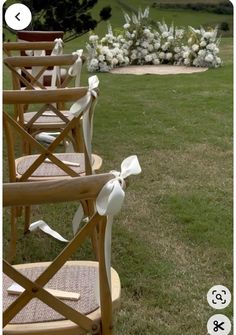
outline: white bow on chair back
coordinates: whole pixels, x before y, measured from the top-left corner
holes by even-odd
[[[125,189],[125,181],[124,179],[131,175],[136,175],[141,173],[141,168],[137,156],[133,155],[134,156],[130,156],[123,161],[121,165],[121,171],[110,171],[115,177],[106,183],[103,187],[98,196],[96,200],[96,208],[99,215],[103,216],[107,216],[107,221],[105,235],[105,248],[104,252],[105,256],[106,270],[107,277],[111,292],[111,240],[112,230],[113,216],[119,212],[122,206],[125,196],[124,187]],[[97,280],[95,290],[96,296],[98,303],[100,303],[99,284],[99,279],[97,276]]]

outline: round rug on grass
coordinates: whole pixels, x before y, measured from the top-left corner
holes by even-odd
[[[195,73],[204,72],[209,69],[208,68],[196,67],[178,66],[170,65],[142,65],[144,66],[139,65],[135,66],[134,65],[132,66],[128,66],[116,68],[110,71],[110,73],[115,74],[133,74],[137,75],[148,74],[162,75],[179,74],[188,74]]]

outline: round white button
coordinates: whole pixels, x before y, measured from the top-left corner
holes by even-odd
[[[215,314],[217,315],[213,315],[208,321],[207,326],[208,333],[211,335],[227,335],[230,333],[231,329],[231,323],[229,319],[225,315],[219,314]]]
[[[26,6],[22,4],[18,3],[17,3],[8,7],[5,14],[5,19],[6,23],[11,29],[16,30],[22,30],[29,26],[30,23],[32,19],[32,15],[30,9]]]
[[[215,285],[208,291],[207,296],[207,300],[210,306],[214,308],[215,309],[223,309],[227,307],[230,304],[231,300],[231,294],[228,288],[222,285]]]

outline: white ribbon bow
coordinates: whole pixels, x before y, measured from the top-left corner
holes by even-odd
[[[125,197],[125,193],[123,189],[125,188],[125,178],[131,175],[136,175],[141,173],[141,168],[137,156],[133,155],[134,156],[130,156],[123,161],[121,165],[121,172],[111,171],[111,173],[115,175],[115,178],[106,183],[103,187],[98,196],[96,200],[96,208],[98,213],[102,216],[107,215],[107,222],[105,234],[105,243],[104,247],[106,270],[107,277],[111,291],[111,240],[112,228],[113,216],[119,212],[122,206]],[[97,276],[95,287],[95,292],[96,298],[98,303],[100,303],[99,279]]]
[[[76,117],[80,116],[81,113],[89,106],[92,101],[92,97],[97,97],[97,93],[95,89],[97,89],[99,85],[99,80],[97,76],[95,75],[90,77],[89,76],[88,82],[89,86],[88,91],[85,96],[78,100],[72,105],[70,109],[70,113]]]
[[[125,194],[123,188],[125,187],[125,183],[124,179],[131,175],[136,175],[141,173],[141,168],[137,156],[133,155],[134,156],[130,156],[123,161],[121,165],[121,172],[111,171],[111,173],[115,175],[115,178],[111,180],[106,184],[104,186],[100,192],[97,198],[96,202],[96,206],[97,210],[100,215],[114,215],[119,212],[122,206],[124,200]]]
[[[80,49],[75,52],[72,53],[72,55],[77,55],[78,57],[74,64],[69,68],[68,73],[71,77],[76,77],[75,80],[75,87],[79,87],[80,85],[80,79],[82,67],[82,58],[81,58],[83,53],[83,49]]]
[[[55,40],[54,39],[55,45],[51,53],[52,56],[61,55],[63,54],[63,46],[64,44],[62,39],[61,38],[57,38]]]

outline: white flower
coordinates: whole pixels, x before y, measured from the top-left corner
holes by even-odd
[[[100,38],[96,35],[90,35],[89,40],[91,42],[95,42]]]
[[[97,67],[98,65],[98,60],[94,58],[93,58],[90,63],[91,66],[93,67]]]
[[[157,51],[160,47],[160,43],[155,43],[154,46],[154,47]]]
[[[181,51],[180,47],[175,47],[174,50],[177,54],[178,53]]]
[[[190,64],[190,60],[189,59],[185,59],[184,61],[184,65],[189,66]]]
[[[205,47],[207,44],[203,39],[200,43],[201,48],[202,47]]]
[[[213,43],[208,44],[206,47],[209,51],[210,50],[214,51],[214,50],[216,47],[217,46]]]
[[[167,41],[161,48],[163,51],[167,51],[170,45]]]
[[[118,54],[117,57],[118,61],[121,63],[125,62],[124,61],[123,55],[122,54]]]
[[[151,53],[154,49],[153,44],[152,46],[151,43],[148,47],[148,49]]]
[[[192,50],[195,52],[199,50],[199,45],[195,44],[192,45]]]
[[[212,62],[214,59],[213,55],[211,54],[207,54],[206,58],[205,56],[205,61],[208,62]]]
[[[183,54],[183,58],[188,58],[190,53],[189,51],[185,51]]]
[[[103,62],[105,60],[105,56],[101,54],[101,55],[98,56],[98,60],[101,62]]]
[[[166,54],[166,59],[169,60],[173,57],[173,54],[170,52]]]
[[[198,53],[198,55],[204,57],[206,53],[206,51],[204,50],[200,50]]]
[[[214,33],[215,32],[205,32],[203,36],[204,38],[208,39],[212,37],[213,37]]]
[[[173,36],[168,36],[168,39],[166,39],[170,42],[171,42],[175,39],[174,38]]]
[[[169,32],[165,31],[162,33],[162,37],[165,38],[169,36]]]
[[[147,28],[146,29],[145,28],[143,32],[145,32],[143,33],[147,35],[150,34],[150,30]]]
[[[118,63],[118,59],[117,58],[113,58],[112,61],[112,65],[117,65]]]
[[[150,55],[146,55],[145,58],[146,63],[147,62],[151,62],[152,60],[152,56]]]
[[[153,60],[153,64],[155,65],[159,65],[160,63],[159,59],[157,58]]]
[[[160,60],[161,59],[165,59],[165,53],[164,52],[160,52],[159,55]]]
[[[148,48],[149,45],[147,41],[143,41],[141,44],[142,47],[144,48]]]
[[[123,27],[124,29],[128,29],[130,26],[130,24],[128,23],[124,24]]]
[[[220,57],[216,57],[216,62],[217,64],[221,64],[222,62],[221,58]]]
[[[149,52],[145,49],[144,48],[141,52],[143,56],[146,56],[148,53]]]

